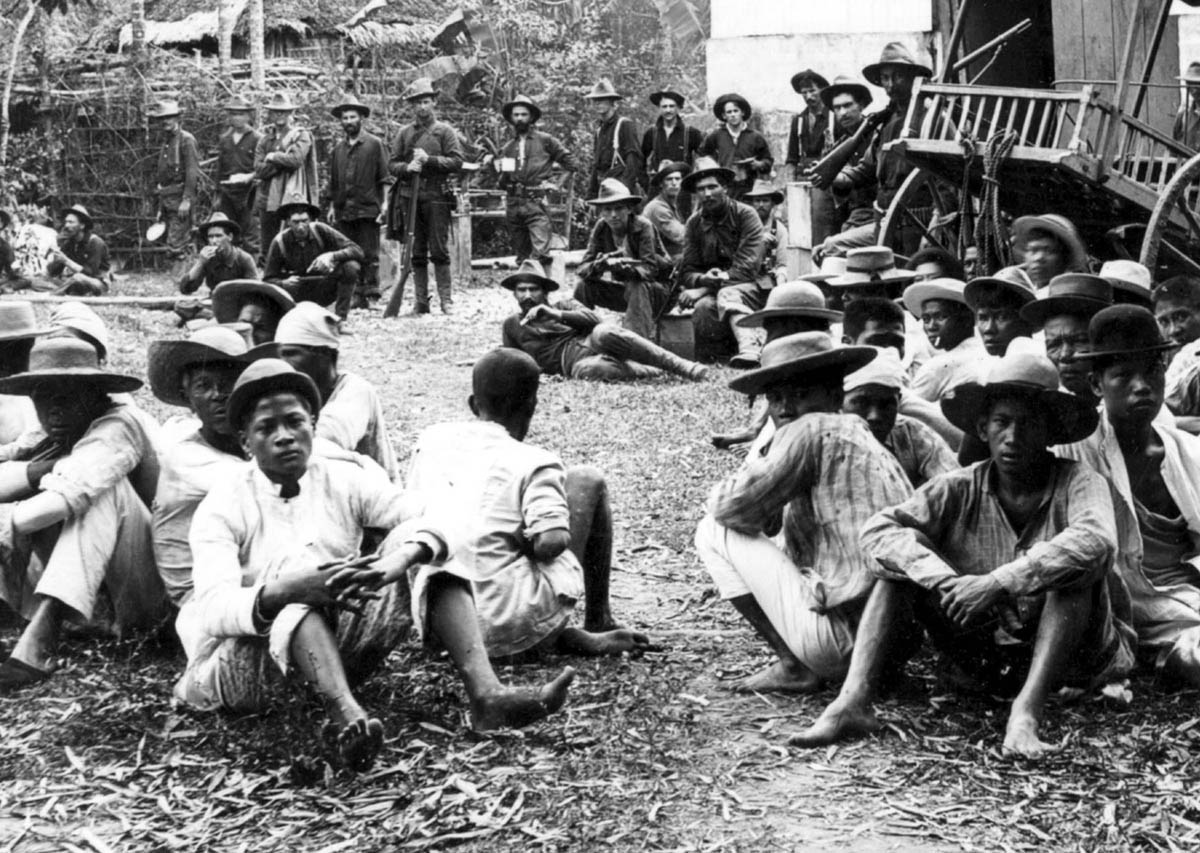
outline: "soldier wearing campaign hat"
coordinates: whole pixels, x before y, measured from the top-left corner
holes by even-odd
[[[253,113],[253,106],[242,97],[234,97],[224,105],[229,126],[219,136],[217,147],[217,172],[218,194],[215,207],[237,224],[243,245],[250,254],[256,256],[260,250],[258,233],[252,226],[254,203],[254,157],[261,135],[251,124]]]

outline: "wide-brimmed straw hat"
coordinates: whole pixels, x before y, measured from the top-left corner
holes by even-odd
[[[272,94],[265,107],[268,111],[294,111],[298,108],[298,104],[292,100],[291,94],[285,91],[278,91]]]
[[[520,106],[527,108],[530,112],[532,121],[535,122],[539,120],[542,114],[540,107],[530,98],[522,94],[518,94],[510,101],[502,105],[501,110],[502,116],[508,123],[512,124],[512,112],[515,107]]]
[[[824,332],[804,332],[777,339],[763,346],[760,357],[760,367],[747,371],[729,382],[729,387],[736,392],[747,394],[757,394],[786,381],[801,385],[805,379],[811,380],[819,377],[824,381],[835,377],[840,378],[860,368],[876,357],[878,350],[867,346],[851,346],[835,347],[830,336]]]
[[[867,286],[881,283],[900,285],[912,282],[917,273],[897,268],[895,256],[890,248],[882,246],[869,246],[850,250],[846,256],[846,266],[844,274],[826,280],[829,285],[835,287],[844,287]]]
[[[718,161],[710,157],[702,156],[697,158],[690,172],[682,180],[683,191],[692,192],[696,183],[703,178],[713,176],[718,178],[723,184],[727,185],[733,181],[735,177],[733,170],[721,166]]]
[[[517,271],[502,279],[500,283],[503,288],[514,292],[517,284],[527,282],[538,284],[547,292],[557,290],[559,286],[555,280],[546,276],[540,263],[530,258],[522,262]]]
[[[916,318],[921,319],[924,302],[931,300],[939,300],[957,303],[967,306],[967,302],[964,294],[966,283],[956,279],[942,277],[914,283],[905,288],[903,295],[904,307]]]
[[[799,280],[817,283],[825,283],[834,278],[842,276],[846,270],[846,258],[842,256],[832,256],[828,255],[822,258],[818,271],[798,276]]]
[[[873,97],[868,87],[846,75],[840,75],[834,78],[833,83],[823,88],[820,93],[821,101],[831,110],[833,98],[843,93],[851,95],[861,106],[865,107],[873,101]]]
[[[125,393],[133,391],[142,386],[142,381],[136,377],[107,371],[100,367],[97,350],[85,341],[72,337],[54,337],[41,339],[31,349],[28,371],[0,379],[0,394],[30,395],[37,387],[65,382],[85,382],[107,393]]]
[[[901,42],[892,42],[883,47],[879,62],[866,66],[863,70],[863,76],[867,81],[876,86],[881,86],[880,72],[885,68],[890,67],[900,68],[912,72],[915,77],[932,77],[932,70],[927,66],[916,61],[909,50]]]
[[[780,284],[769,291],[764,309],[742,316],[735,321],[739,327],[761,327],[766,319],[776,317],[809,317],[836,322],[841,321],[843,313],[828,308],[819,287],[811,282],[797,280]]]
[[[671,98],[679,107],[682,107],[686,101],[686,97],[678,91],[670,88],[663,88],[659,90],[651,93],[649,97],[650,102],[655,106],[659,106],[663,97]]]
[[[1035,301],[1029,302],[1020,309],[1020,317],[1038,329],[1044,326],[1048,318],[1060,315],[1075,315],[1090,318],[1100,311],[1113,304],[1113,289],[1110,283],[1101,277],[1084,273],[1064,273],[1052,278],[1047,287],[1042,290]]]
[[[1103,264],[1098,274],[1113,287],[1113,303],[1123,303],[1140,305],[1150,309],[1153,303],[1152,292],[1152,275],[1147,267],[1136,261],[1120,259],[1107,261]]]
[[[1121,304],[1104,308],[1093,316],[1089,324],[1089,351],[1086,356],[1089,360],[1141,356],[1175,349],[1176,345],[1164,339],[1154,315],[1147,309],[1137,305]]]
[[[288,391],[298,394],[307,400],[314,415],[320,410],[322,401],[318,389],[310,377],[294,368],[287,362],[277,358],[263,358],[253,362],[242,373],[237,380],[227,402],[227,420],[234,430],[240,430],[242,417],[247,409],[265,395]]]
[[[211,293],[212,307],[214,318],[220,323],[236,322],[246,295],[252,294],[265,298],[279,307],[281,316],[294,308],[296,304],[294,299],[287,291],[275,284],[247,279],[235,279],[220,283]]]
[[[1071,221],[1060,215],[1051,213],[1034,216],[1021,216],[1013,222],[1012,231],[1017,245],[1023,247],[1029,239],[1032,232],[1039,231],[1048,233],[1060,241],[1067,249],[1069,256],[1069,271],[1085,272],[1088,268],[1088,252],[1077,229]]]
[[[751,118],[752,110],[750,104],[744,97],[736,93],[727,93],[718,97],[713,105],[713,113],[719,121],[724,121],[723,111],[728,103],[734,103],[740,108],[743,113],[743,121],[747,121]]]
[[[1187,83],[1200,83],[1200,62],[1193,60],[1188,66],[1184,75],[1177,77],[1178,80]]]
[[[590,92],[583,96],[585,99],[594,100],[622,100],[624,96],[616,91],[611,81],[607,78],[600,78],[593,86]]]
[[[244,337],[231,328],[219,325],[212,325],[197,329],[188,339],[153,341],[148,348],[149,378],[152,393],[159,399],[172,405],[187,406],[188,402],[182,393],[181,379],[185,371],[192,367],[222,363],[248,364],[257,358],[277,354],[277,348],[273,343],[257,348],[257,353],[248,346]]]
[[[74,204],[62,210],[60,219],[65,219],[68,214],[73,214],[77,216],[87,228],[91,228],[93,224],[93,219],[86,207],[81,204]]]
[[[661,162],[653,175],[649,178],[649,183],[651,187],[656,187],[660,185],[665,178],[671,174],[678,173],[681,177],[685,177],[691,172],[691,166],[685,162],[665,160]]]
[[[236,221],[229,218],[226,214],[221,211],[214,211],[207,220],[199,225],[195,229],[195,234],[202,236],[206,236],[210,228],[215,227],[224,227],[235,239],[241,232],[241,227]]]
[[[1023,304],[1031,302],[1037,298],[1035,286],[1024,270],[1016,266],[1010,266],[997,271],[994,275],[977,277],[968,282],[964,290],[964,298],[973,311],[977,309],[978,302],[986,293],[1001,292],[1013,295]]]
[[[783,191],[776,187],[768,181],[760,178],[756,179],[750,191],[744,194],[742,200],[749,200],[755,198],[770,198],[775,205],[782,204],[785,196]]]
[[[169,99],[165,99],[157,101],[151,105],[146,114],[148,118],[155,119],[162,119],[180,116],[181,110],[177,101]]]
[[[1026,351],[1010,352],[993,362],[983,382],[965,383],[950,390],[941,400],[942,413],[955,426],[969,434],[976,434],[979,419],[986,414],[987,408],[997,396],[1016,395],[1033,397],[1039,409],[1047,414],[1049,430],[1048,445],[1067,444],[1082,440],[1094,432],[1099,421],[1098,411],[1092,402],[1060,389],[1058,372],[1053,363],[1042,354]]]
[[[17,301],[0,301],[0,342],[12,341],[39,337],[55,331],[54,325],[43,326],[38,323],[32,304],[26,301]]]
[[[333,107],[330,111],[333,116],[340,119],[342,113],[348,110],[352,110],[359,113],[364,118],[370,117],[371,111],[370,107],[355,99],[351,98]]]
[[[829,82],[824,76],[809,67],[792,75],[790,82],[793,89],[796,93],[800,93],[805,82],[810,82],[814,83],[817,89],[823,89],[829,86]]]
[[[106,360],[109,340],[107,327],[102,318],[87,304],[76,301],[68,301],[55,306],[50,315],[50,325],[59,330],[69,330],[97,349],[100,360]]]
[[[614,178],[606,178],[600,184],[598,197],[587,200],[588,204],[595,206],[608,206],[620,204],[636,204],[641,202],[642,196],[632,193],[621,180]]]

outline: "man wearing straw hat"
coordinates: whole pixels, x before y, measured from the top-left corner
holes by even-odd
[[[535,127],[542,114],[539,106],[530,98],[519,94],[501,107],[502,117],[513,127],[514,137],[501,150],[493,162],[499,174],[499,187],[507,193],[506,222],[518,265],[531,257],[540,263],[549,275],[551,261],[552,227],[544,201],[554,165],[570,173],[568,180],[572,180],[576,166],[574,157],[557,138]]]
[[[759,178],[770,179],[774,160],[769,143],[763,135],[749,127],[747,123],[752,115],[752,110],[748,100],[736,93],[720,95],[714,103],[713,113],[721,124],[706,136],[699,149],[698,155],[716,160],[719,165],[732,171],[734,175],[729,188],[729,194],[734,199],[740,200]]]
[[[190,253],[193,225],[192,208],[195,203],[200,172],[198,151],[195,136],[181,128],[179,104],[173,100],[163,100],[155,103],[147,113],[161,145],[157,161],[156,184],[159,217],[166,225],[167,257],[173,261],[178,261]]]
[[[1097,313],[1113,304],[1113,287],[1101,277],[1080,273],[1065,273],[1054,278],[1035,300],[1020,307],[1020,317],[1036,331],[1042,331],[1046,355],[1058,370],[1062,386],[1079,397],[1098,405],[1100,401],[1093,391],[1091,383],[1091,364],[1085,355],[1090,348],[1089,323]]]
[[[776,433],[765,449],[748,457],[740,471],[714,487],[695,537],[696,548],[722,599],[729,602],[779,658],[769,668],[736,684],[741,691],[809,693],[844,674],[854,642],[854,627],[874,580],[870,561],[859,545],[860,527],[875,513],[908,497],[912,489],[899,465],[858,416],[840,414],[844,377],[874,359],[878,351],[870,347],[834,347],[828,333],[806,332],[777,339],[763,347],[762,366],[732,380],[729,387],[742,394],[765,394]],[[779,548],[770,538],[781,529],[787,548]]]
[[[1015,220],[1012,227],[1013,242],[1021,261],[1020,265],[1038,290],[1046,287],[1051,279],[1066,272],[1089,272],[1088,252],[1074,224],[1064,216],[1050,213],[1037,216],[1023,216]]]
[[[133,406],[115,402],[110,395],[133,391],[142,385],[141,380],[100,369],[96,348],[75,337],[41,339],[31,350],[28,370],[0,380],[0,393],[29,395],[35,406],[44,436],[39,444],[0,466],[0,599],[30,621],[0,669],[0,693],[47,679],[55,670],[55,652],[62,623],[68,619],[88,623],[96,616],[101,596],[109,597],[117,635],[158,623],[166,614],[166,597],[154,566],[149,507],[154,495],[159,467],[152,439]]]
[[[636,126],[633,120],[618,113],[618,103],[624,96],[617,92],[608,78],[601,78],[584,97],[590,104],[590,108],[597,121],[593,135],[593,161],[588,190],[590,198],[598,195],[601,181],[607,178],[617,178],[632,192],[636,192],[643,177],[643,161]]]
[[[297,124],[295,117],[297,106],[288,92],[275,92],[266,105],[269,123],[263,131],[255,152],[254,164],[261,235],[261,250],[265,254],[282,227],[281,208],[290,204],[301,203],[316,206],[319,200],[317,153],[311,131]]]
[[[707,378],[708,370],[703,365],[685,360],[639,336],[614,324],[602,323],[596,314],[570,298],[551,305],[548,294],[558,289],[558,283],[541,272],[540,265],[529,259],[516,272],[501,281],[501,286],[513,292],[519,310],[504,321],[502,328],[502,346],[519,349],[532,356],[545,374],[592,381],[625,381],[658,376],[664,372],[697,382]]]
[[[676,264],[682,255],[686,233],[682,204],[682,180],[690,171],[690,165],[675,161],[663,161],[649,181],[649,191],[654,194],[643,207],[642,214],[653,226],[672,265]]]
[[[430,310],[428,265],[432,261],[437,292],[443,315],[453,311],[452,281],[448,245],[452,211],[457,202],[452,181],[463,166],[463,150],[457,133],[452,126],[439,120],[436,115],[437,92],[428,78],[419,78],[412,83],[403,96],[414,112],[414,122],[402,127],[393,144],[389,161],[389,171],[397,179],[389,202],[387,229],[392,240],[405,240],[407,233],[405,221],[414,192],[414,181],[419,174],[415,227],[411,251],[414,292],[414,315],[428,314]]]
[[[381,139],[363,128],[363,121],[371,115],[370,107],[355,100],[349,100],[334,107],[330,113],[341,122],[344,137],[336,144],[330,156],[328,180],[324,189],[321,207],[332,205],[332,224],[363,251],[363,257],[353,307],[367,308],[380,298],[378,275],[382,205],[388,180],[387,157]]]
[[[84,206],[77,204],[65,209],[62,215],[62,227],[58,236],[58,243],[46,265],[46,272],[50,280],[35,279],[32,286],[37,290],[48,290],[60,295],[96,296],[108,292],[112,279],[108,248],[104,240],[93,231],[93,219]]]
[[[1061,686],[1089,689],[1122,680],[1131,670],[1135,660],[1127,607],[1115,613],[1106,576],[1116,550],[1110,492],[1103,478],[1079,463],[1055,457],[1048,449],[1052,444],[1077,440],[1094,430],[1099,416],[1089,403],[1059,389],[1057,373],[1045,356],[1022,352],[999,359],[983,381],[962,386],[942,401],[947,417],[964,431],[973,431],[990,447],[988,460],[936,478],[904,502],[880,512],[862,528],[861,545],[878,577],[859,623],[850,668],[839,695],[808,730],[792,737],[790,744],[816,747],[879,729],[871,704],[882,683],[900,671],[925,631],[961,681],[990,693],[1015,694],[1002,743],[1004,753],[1037,759],[1057,748],[1041,740],[1040,731],[1048,695]]]
[[[223,282],[212,291],[212,310],[215,320],[220,324],[244,323],[250,326],[252,343],[256,346],[274,341],[280,319],[296,306],[296,302],[288,292],[277,285],[255,280],[244,279]]]
[[[937,402],[951,389],[965,382],[977,380],[979,373],[979,363],[985,356],[981,340],[975,335],[975,316],[964,295],[966,283],[952,278],[941,277],[909,284],[904,290],[903,303],[909,314],[921,322],[926,338],[936,354],[920,365],[913,376],[911,386],[913,393],[926,401]]]
[[[259,241],[259,234],[253,223],[255,200],[254,184],[255,154],[261,136],[251,125],[253,106],[242,97],[234,97],[224,105],[229,125],[218,138],[216,178],[219,189],[215,209],[222,212],[237,225],[242,243],[253,258],[263,251]]]
[[[763,308],[773,280],[760,272],[765,255],[763,225],[754,209],[728,195],[735,174],[709,157],[700,157],[693,170],[683,179],[683,189],[693,193],[699,201],[700,211],[689,219],[686,227],[684,251],[679,264],[680,308],[693,310],[693,323],[698,354],[710,359],[732,335],[738,347],[730,365],[745,368],[757,364],[761,341],[757,330],[740,327],[735,322],[738,317]]]
[[[296,676],[321,699],[334,730],[342,764],[358,773],[370,769],[385,737],[382,722],[369,716],[354,692],[357,685],[378,670],[415,624],[423,638],[447,651],[463,679],[470,702],[471,726],[478,731],[529,724],[561,708],[575,672],[569,667],[541,689],[519,690],[502,685],[487,659],[472,598],[470,572],[447,558],[454,548],[443,523],[422,515],[415,497],[390,483],[377,468],[313,455],[313,422],[321,398],[312,380],[279,359],[256,360],[242,372],[228,397],[227,414],[252,462],[215,485],[196,510],[189,537],[193,559],[194,594],[182,607],[175,624],[189,661],[173,692],[176,699],[198,711],[262,712],[288,697],[288,676]],[[366,528],[387,531],[379,552],[360,558]]]
[[[316,206],[296,201],[280,207],[278,213],[287,226],[270,242],[262,280],[281,286],[298,302],[312,301],[324,306],[332,304],[340,322],[344,324],[348,316],[355,287],[359,279],[363,254],[361,249],[340,232],[325,223],[316,221],[320,211]]]
[[[622,326],[648,340],[654,339],[656,319],[667,307],[670,291],[662,281],[671,268],[651,223],[636,212],[642,197],[633,194],[616,178],[602,180],[599,196],[588,201],[600,214],[590,236],[587,248],[576,271],[578,276],[573,298],[590,309],[599,305],[624,314]]]
[[[1060,456],[1079,461],[1108,480],[1113,498],[1118,548],[1116,566],[1130,597],[1140,650],[1157,675],[1169,684],[1200,687],[1200,547],[1200,441],[1160,418],[1164,399],[1165,360],[1171,348],[1148,311],[1135,305],[1115,305],[1098,311],[1089,322],[1089,360],[1093,392],[1102,402],[1100,422],[1094,432],[1080,441],[1055,449]]]
[[[241,234],[241,226],[220,210],[212,214],[209,219],[197,228],[197,233],[205,243],[188,269],[178,283],[179,291],[184,294],[195,293],[202,285],[207,286],[210,292],[223,282],[238,279],[253,279],[257,277],[257,268],[251,255],[234,244]]]

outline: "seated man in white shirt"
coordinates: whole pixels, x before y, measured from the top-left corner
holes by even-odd
[[[941,278],[918,282],[908,286],[904,293],[904,305],[915,318],[921,321],[927,338],[935,353],[914,374],[911,386],[912,392],[923,400],[936,403],[953,388],[962,383],[976,380],[979,375],[979,366],[985,354],[981,341],[975,334],[975,317],[964,296],[965,282],[948,278]]]
[[[320,396],[313,381],[278,358],[256,360],[238,379],[227,403],[228,416],[253,462],[215,486],[196,511],[189,539],[194,560],[194,595],[180,610],[176,626],[188,657],[187,669],[175,688],[175,697],[198,710],[260,711],[282,693],[282,677],[295,670],[317,691],[338,733],[342,761],[353,770],[368,770],[383,742],[382,724],[368,716],[350,687],[378,668],[415,622],[422,636],[445,647],[463,679],[470,701],[474,730],[525,725],[559,710],[575,673],[570,667],[537,691],[506,688],[498,679],[485,653],[471,592],[469,572],[444,560],[450,551],[443,526],[421,517],[410,495],[390,483],[375,467],[312,457],[313,419]],[[378,555],[358,557],[365,527],[389,530]]]
[[[89,624],[111,611],[114,631],[120,636],[134,629],[152,627],[167,616],[166,598],[154,566],[148,507],[153,498],[158,469],[155,447],[141,417],[109,396],[141,387],[141,380],[100,369],[95,348],[75,338],[49,338],[34,345],[27,370],[0,380],[0,393],[30,395],[45,437],[38,444],[0,465],[0,601],[30,621],[7,659],[0,667],[0,693],[47,679],[56,670],[55,651],[62,623],[69,618]]]
[[[395,450],[389,438],[381,398],[372,384],[356,374],[338,370],[339,337],[337,317],[314,302],[300,302],[281,319],[275,334],[281,357],[299,371],[309,376],[317,386],[322,401],[315,436],[330,441],[345,450],[360,453],[378,463],[394,483],[400,475]]]
[[[465,529],[453,558],[477,575],[472,587],[488,653],[493,658],[508,657],[539,647],[586,655],[616,654],[648,647],[646,635],[617,627],[611,615],[609,596],[613,523],[603,476],[595,468],[566,469],[554,454],[524,442],[536,408],[540,369],[531,356],[515,348],[501,348],[488,353],[475,364],[470,405],[476,421],[440,424],[426,429],[418,440],[409,475],[409,486],[440,512],[454,512]],[[585,603],[583,628],[570,625],[572,610],[581,596]]]

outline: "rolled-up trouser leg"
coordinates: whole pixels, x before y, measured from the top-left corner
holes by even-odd
[[[697,363],[685,360],[632,332],[607,323],[601,323],[594,328],[585,342],[585,347],[620,360],[648,365],[691,380],[696,380],[702,377],[703,368]]]

